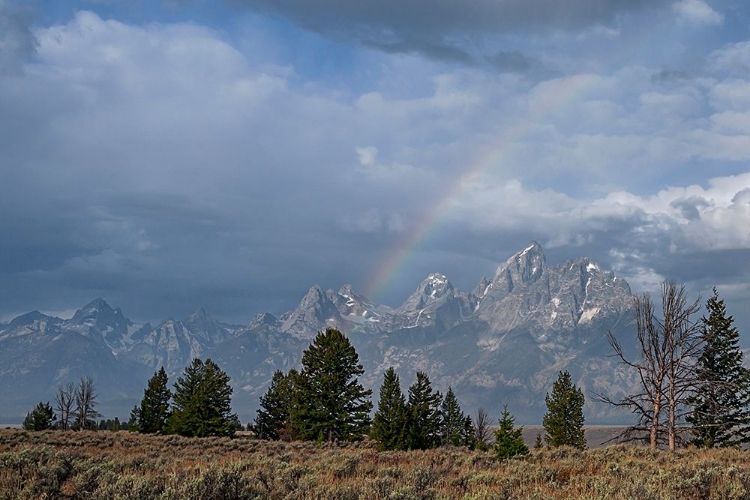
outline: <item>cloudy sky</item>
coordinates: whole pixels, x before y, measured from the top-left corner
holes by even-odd
[[[0,320],[34,309],[64,315],[100,295],[139,321],[183,316],[202,306],[223,320],[244,323],[261,310],[278,314],[292,308],[313,283],[336,289],[345,283],[383,303],[397,306],[430,271],[441,271],[465,291],[531,240],[540,241],[552,266],[585,254],[628,280],[635,292],[658,291],[661,280],[675,279],[706,298],[715,284],[742,328],[750,328],[750,5],[743,0],[93,0],[0,0]]]

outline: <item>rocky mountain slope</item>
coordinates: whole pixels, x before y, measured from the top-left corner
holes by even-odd
[[[303,351],[318,331],[333,326],[349,335],[366,370],[363,382],[377,392],[385,368],[395,366],[405,388],[414,381],[416,369],[426,371],[435,387],[443,391],[452,385],[467,412],[481,406],[496,415],[506,403],[521,422],[539,422],[544,411],[544,398],[559,370],[568,369],[587,395],[603,391],[615,395],[627,389],[633,380],[610,357],[605,333],[612,331],[628,346],[634,336],[631,292],[626,282],[584,257],[549,268],[541,245],[533,243],[498,266],[492,279],[482,278],[472,293],[461,292],[441,273],[430,273],[398,309],[376,304],[346,285],[335,291],[313,286],[294,309],[277,318],[267,313],[258,314],[246,327],[221,323],[202,309],[182,320],[169,319],[156,326],[135,324],[100,298],[90,302],[67,321],[32,311],[0,327],[0,382],[6,417],[20,417],[39,400],[51,399],[55,386],[91,374],[100,393],[101,411],[106,415],[124,417],[141,396],[149,376],[163,365],[173,380],[194,357],[212,358],[231,375],[235,389],[234,406],[244,421],[249,421],[275,370],[297,367]],[[587,415],[590,421],[609,422],[622,418],[588,398]]]

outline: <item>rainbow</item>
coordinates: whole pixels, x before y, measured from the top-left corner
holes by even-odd
[[[503,161],[510,151],[514,143],[521,139],[537,124],[554,113],[574,104],[579,96],[599,78],[594,75],[583,74],[556,81],[561,83],[554,98],[548,98],[539,103],[529,111],[524,119],[512,126],[505,129],[496,140],[489,144],[471,160],[458,176],[448,180],[441,194],[439,203],[419,214],[403,232],[403,236],[391,249],[366,282],[364,289],[364,294],[375,301],[382,294],[436,232],[451,211],[489,172],[502,166]]]

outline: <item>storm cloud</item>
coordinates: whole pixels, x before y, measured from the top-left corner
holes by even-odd
[[[509,61],[507,51],[501,50],[496,54],[490,49],[500,37],[507,35],[560,32],[577,32],[591,28],[601,28],[617,20],[618,16],[647,9],[656,11],[668,5],[669,1],[574,0],[563,2],[551,0],[513,0],[509,1],[481,0],[469,2],[458,0],[436,2],[427,0],[398,1],[388,0],[384,1],[368,0],[358,2],[301,0],[226,0],[234,7],[285,18],[298,25],[336,39],[351,40],[392,53],[415,53],[439,60],[468,63],[490,62],[490,66],[499,62],[501,68],[508,68],[507,62],[513,62],[517,70],[519,58],[515,56]],[[691,19],[707,14],[692,2],[678,11]]]
[[[686,11],[669,3],[599,2],[553,2],[399,3],[282,2],[238,2],[239,7],[277,15],[326,35],[319,39],[296,31],[297,43],[268,33],[271,29],[255,16],[235,34],[195,22],[131,23],[83,9],[69,18],[39,26],[15,22],[17,36],[32,45],[15,44],[0,80],[0,182],[4,188],[0,200],[0,319],[31,310],[66,311],[100,295],[138,321],[157,320],[205,307],[221,319],[246,323],[257,311],[285,312],[314,284],[335,288],[349,282],[363,292],[394,255],[408,246],[401,269],[378,289],[378,299],[395,306],[431,271],[442,271],[466,291],[531,239],[543,243],[551,264],[586,254],[630,281],[635,291],[655,290],[662,279],[684,280],[696,294],[716,285],[734,307],[748,300],[750,233],[750,104],[748,100],[750,41],[730,38],[706,47],[703,61],[687,69],[674,54],[654,62],[652,53],[626,61],[600,61],[591,29],[617,20],[619,31],[595,37],[628,37],[627,14],[659,8],[683,37],[698,36],[684,27]],[[545,42],[517,41],[516,47],[476,46],[466,36],[524,37],[531,33]],[[324,72],[304,60],[328,49],[340,50]],[[565,57],[566,46],[545,50],[559,35],[582,45]],[[738,320],[750,326],[750,318],[735,309]]]

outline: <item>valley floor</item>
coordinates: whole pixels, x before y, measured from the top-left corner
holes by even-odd
[[[682,450],[674,454],[622,445],[580,451],[567,448],[535,451],[523,459],[496,461],[490,453],[447,448],[420,452],[379,452],[368,442],[341,447],[303,443],[281,443],[257,441],[249,437],[192,439],[175,436],[150,437],[124,432],[75,432],[0,430],[0,499],[28,498],[133,499],[159,498],[169,499],[451,499],[554,498],[661,498],[750,498],[750,453],[734,450]]]

